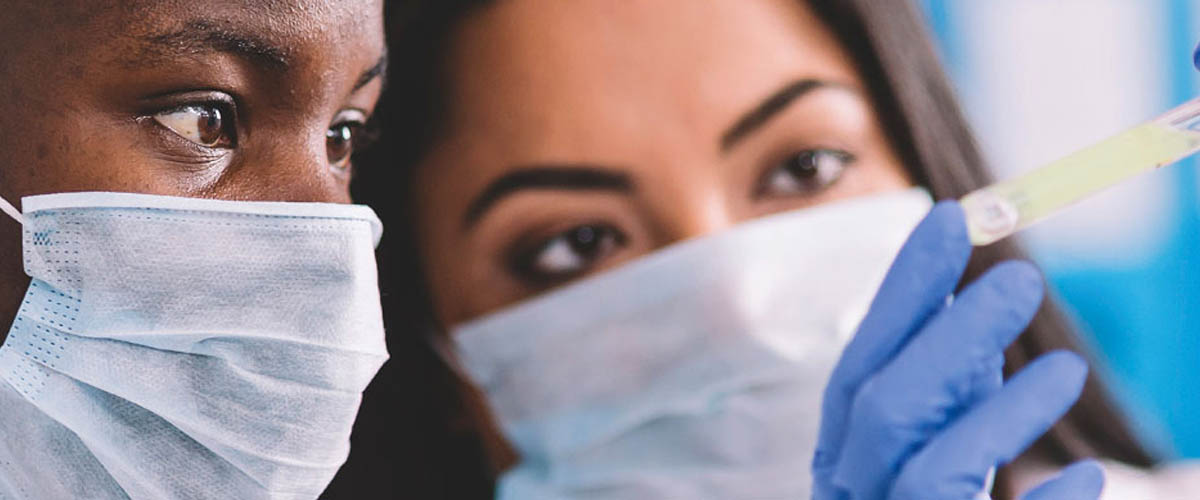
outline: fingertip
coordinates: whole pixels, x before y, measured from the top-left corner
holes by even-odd
[[[1040,271],[1029,262],[1021,261],[1007,261],[993,267],[959,294],[952,308],[965,308],[975,316],[968,320],[969,324],[993,332],[1002,343],[1002,348],[1012,342],[1025,330],[1040,308],[1045,295],[1045,285]],[[984,318],[989,322],[983,325],[977,323]]]
[[[1040,359],[1044,359],[1046,364],[1052,364],[1055,368],[1053,371],[1063,379],[1070,380],[1082,385],[1086,379],[1089,369],[1086,361],[1078,354],[1070,351],[1062,350],[1055,350],[1042,356]]]
[[[998,274],[1004,276],[1003,283],[1009,293],[1036,298],[1036,302],[1040,303],[1044,294],[1045,284],[1041,271],[1031,262],[1020,260],[1009,260],[996,265],[990,270],[988,274]]]
[[[1067,499],[1090,500],[1095,500],[1103,493],[1105,482],[1105,474],[1102,466],[1094,460],[1086,459],[1075,463],[1065,468],[1053,478],[1022,496],[1022,500],[1063,500]]]
[[[936,204],[911,234],[898,260],[919,261],[930,261],[932,275],[941,277],[952,278],[955,284],[965,268],[972,249],[967,233],[965,218],[960,205],[955,201],[943,201]]]
[[[1047,404],[1053,400],[1061,401],[1065,404],[1075,402],[1081,394],[1087,378],[1088,368],[1086,361],[1076,353],[1063,350],[1057,350],[1040,356],[1019,372],[1015,379],[1029,379],[1028,383],[1033,391],[1040,394],[1038,398]]]
[[[944,214],[940,216],[955,218],[965,222],[965,215],[958,201],[953,199],[948,199],[936,202],[931,210],[931,213],[935,213]]]
[[[925,220],[936,222],[938,226],[944,233],[948,241],[965,247],[969,251],[970,247],[964,211],[959,203],[955,200],[944,200],[935,204]]]
[[[1057,420],[1071,408],[1081,395],[1087,376],[1087,365],[1081,357],[1074,353],[1060,350],[1045,354],[1032,361],[1007,381],[1001,395],[1007,395],[1006,404],[1016,411],[1028,412],[1044,418],[1047,425]]]
[[[1103,467],[1099,462],[1093,459],[1083,459],[1072,464],[1064,469],[1062,475],[1071,474],[1079,478],[1084,483],[1097,485],[1097,489],[1096,493],[1098,494],[1104,485],[1106,479]]]

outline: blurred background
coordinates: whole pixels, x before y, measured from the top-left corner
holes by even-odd
[[[1200,38],[1200,0],[921,0],[944,60],[993,169],[1001,179],[1023,172],[1139,123],[1200,94],[1200,74],[1193,68],[1192,53]],[[1022,235],[1045,272],[1053,292],[1059,295],[1105,366],[1100,367],[1145,439],[1171,457],[1200,457],[1200,178],[1197,161],[1191,160],[1144,176],[1072,208]]]

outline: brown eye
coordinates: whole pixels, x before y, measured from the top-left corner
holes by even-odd
[[[334,126],[326,131],[326,143],[327,157],[330,164],[339,168],[345,168],[348,164],[350,158],[354,148],[353,143],[354,135],[358,127],[356,124],[345,123]]]
[[[769,171],[760,185],[759,194],[765,196],[790,196],[815,194],[834,184],[841,176],[854,158],[851,154],[841,151],[820,149],[805,151],[795,154]]]
[[[592,224],[578,226],[558,234],[538,245],[535,249],[520,256],[514,266],[518,274],[527,280],[539,283],[561,282],[585,273],[622,246],[625,242],[625,236],[617,229],[607,225]]]
[[[181,137],[198,145],[210,148],[225,148],[232,147],[235,137],[230,116],[218,106],[208,105],[195,105],[157,114],[152,117],[160,124]]]

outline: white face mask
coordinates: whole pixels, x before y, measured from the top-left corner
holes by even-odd
[[[676,245],[618,269],[461,326],[453,333],[463,367],[486,394],[504,432],[522,456],[521,464],[501,478],[500,499],[546,498],[708,498],[809,499],[810,472],[824,385],[843,347],[857,327],[885,273],[909,232],[930,209],[931,199],[917,189],[851,200],[756,220],[720,234]]]
[[[316,499],[347,457],[350,433],[363,390],[386,358],[374,254],[382,225],[367,207],[309,203],[230,202],[115,193],[75,193],[24,198],[24,264],[32,282],[0,355],[0,499],[95,498],[169,499],[173,498]]]

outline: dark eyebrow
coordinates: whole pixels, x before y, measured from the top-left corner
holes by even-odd
[[[275,69],[286,69],[291,63],[291,55],[288,49],[253,34],[239,32],[206,20],[196,20],[187,23],[183,28],[175,31],[148,35],[141,37],[151,55],[162,57],[180,53],[189,54],[198,54],[208,52],[223,52],[235,54]]]
[[[847,85],[825,80],[809,79],[803,79],[789,83],[766,98],[760,104],[737,120],[722,136],[720,144],[721,151],[728,151],[744,138],[765,124],[776,115],[784,110],[795,100],[808,94],[817,89],[828,87],[850,89]]]
[[[463,221],[464,228],[468,228],[479,220],[489,208],[505,197],[520,191],[532,189],[551,190],[572,190],[576,191],[595,190],[626,192],[632,191],[634,185],[628,175],[603,168],[587,166],[538,166],[518,169],[507,174],[490,183],[470,204]]]
[[[367,85],[376,78],[386,75],[388,60],[387,54],[386,53],[380,57],[373,66],[362,74],[355,83],[353,90],[356,91]]]

